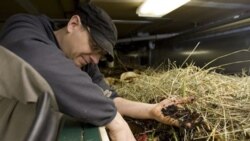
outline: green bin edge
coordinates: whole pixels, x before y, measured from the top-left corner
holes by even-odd
[[[88,124],[82,123],[78,121],[69,118],[65,118],[63,123],[62,128],[59,134],[58,141],[101,141],[101,137],[100,132],[98,127]]]

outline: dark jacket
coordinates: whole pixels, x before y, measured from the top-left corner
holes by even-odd
[[[60,49],[53,32],[54,29],[53,24],[47,16],[34,16],[26,14],[18,14],[9,18],[3,27],[0,36],[0,44],[4,46],[22,58],[37,70],[47,81],[54,91],[55,95],[60,111],[76,118],[82,121],[90,123],[99,126],[109,123],[114,117],[116,113],[116,109],[113,100],[103,95],[103,90],[110,89],[108,85],[104,82],[103,77],[99,70],[97,65],[91,64],[86,66],[82,71],[74,65],[73,61],[65,57],[64,53]],[[112,95],[116,95],[114,91]]]

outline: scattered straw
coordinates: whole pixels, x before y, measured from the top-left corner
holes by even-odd
[[[112,85],[120,95],[129,99],[144,102],[159,102],[161,98],[166,98],[190,96],[195,96],[196,100],[193,104],[189,105],[190,108],[202,114],[203,118],[212,129],[209,133],[203,128],[199,128],[196,132],[192,132],[192,139],[219,140],[225,140],[232,141],[245,140],[249,139],[250,131],[250,77],[244,75],[240,76],[228,76],[206,70],[191,65],[186,68],[176,68],[166,71],[162,70],[162,71],[147,70],[141,74],[130,83],[123,82]]]

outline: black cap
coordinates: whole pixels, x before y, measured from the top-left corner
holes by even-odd
[[[90,28],[90,32],[92,37],[97,44],[103,49],[108,52],[108,53],[107,57],[108,61],[113,61],[114,57],[113,49],[116,43],[117,39],[117,30],[109,15],[102,9],[90,3],[88,4],[83,4],[78,7],[78,14],[80,17],[82,21],[82,23]]]

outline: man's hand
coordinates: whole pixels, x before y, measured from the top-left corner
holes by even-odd
[[[124,119],[122,117],[118,111],[115,117],[110,123],[106,125],[106,128],[108,128],[108,132],[110,137],[112,141],[136,141],[128,125]]]
[[[192,97],[186,97],[188,98],[174,99],[166,99],[157,104],[151,109],[150,114],[152,118],[162,123],[169,125],[171,125],[179,127],[180,125],[179,121],[178,120],[178,119],[173,118],[169,116],[164,115],[162,111],[162,109],[170,106],[173,105],[177,106],[178,105],[190,103],[195,99]]]

